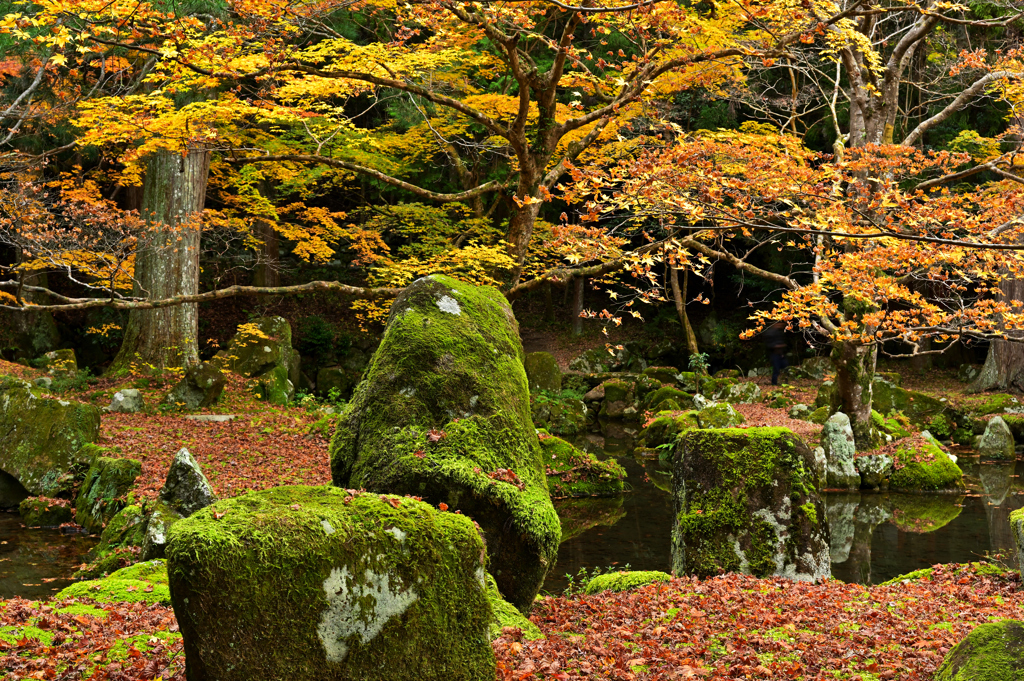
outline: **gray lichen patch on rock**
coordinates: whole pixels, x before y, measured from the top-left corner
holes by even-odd
[[[437,305],[440,310],[449,314],[457,315],[461,315],[461,308],[457,300],[449,296],[446,295],[437,300]]]
[[[348,572],[348,565],[333,569],[322,585],[329,605],[322,615],[316,631],[330,662],[342,662],[349,650],[348,640],[357,635],[363,644],[369,643],[380,633],[389,620],[402,614],[419,598],[414,588],[392,587],[391,578],[388,574],[378,574],[367,568],[361,584]]]

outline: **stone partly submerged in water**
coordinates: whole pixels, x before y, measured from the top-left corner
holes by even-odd
[[[889,479],[889,489],[896,491],[962,491],[964,487],[962,471],[934,439],[922,435],[906,438],[899,442],[893,457],[893,471]]]
[[[854,464],[856,452],[853,432],[849,417],[841,412],[835,412],[825,423],[821,439],[826,459],[826,484],[829,489],[859,489],[861,481],[861,477]]]
[[[802,580],[816,580],[830,577],[829,533],[824,503],[817,488],[821,475],[813,453],[799,438],[786,428],[691,430],[681,438],[675,450],[673,465],[675,523],[673,528],[672,561],[674,574],[706,577],[725,572],[741,572],[759,577],[780,576]]]
[[[984,432],[980,439],[977,449],[980,455],[985,458],[1004,459],[1011,460],[1015,458],[1015,443],[1013,435],[1009,427],[1002,417],[997,416],[988,421]]]
[[[272,679],[320,681],[381,678],[422,681],[473,681],[495,678],[495,664],[488,633],[492,615],[485,584],[486,554],[481,536],[467,516],[440,511],[418,500],[329,487],[284,486],[223,500],[174,525],[167,548],[167,564],[175,613],[184,638],[187,677],[190,681]]]
[[[95,441],[99,433],[101,411],[96,406],[39,396],[27,382],[11,378],[0,378],[0,470],[12,477],[31,495],[57,497],[68,493],[90,464],[90,454],[83,446]]]
[[[385,334],[366,374],[340,418],[330,449],[333,484],[340,486],[419,496],[434,504],[444,503],[474,519],[483,531],[490,559],[489,567],[503,596],[519,609],[527,613],[557,552],[560,537],[559,522],[550,500],[539,441],[531,419],[529,395],[518,326],[505,298],[496,289],[469,285],[442,275],[417,279],[394,301]]]
[[[591,453],[578,449],[566,441],[542,432],[540,438],[549,488],[552,498],[601,496],[613,496],[623,493],[626,471],[614,459],[600,460]]]
[[[1018,621],[1005,620],[979,625],[962,641],[952,648],[934,676],[934,681],[1021,681],[1024,677],[1024,624]]]

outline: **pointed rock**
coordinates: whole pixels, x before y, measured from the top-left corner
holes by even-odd
[[[160,500],[185,517],[213,503],[216,499],[210,483],[191,454],[185,447],[178,451],[170,468],[165,484],[160,493]]]

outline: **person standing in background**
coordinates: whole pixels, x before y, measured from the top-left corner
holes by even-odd
[[[772,368],[771,385],[777,385],[779,376],[783,368],[789,365],[786,356],[786,351],[788,348],[785,337],[785,324],[781,321],[776,321],[765,329],[762,335]]]

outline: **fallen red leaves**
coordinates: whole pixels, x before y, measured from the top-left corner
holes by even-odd
[[[1024,618],[1016,573],[1005,577],[980,575],[970,566],[937,567],[932,578],[889,587],[867,587],[833,581],[818,585],[780,580],[761,580],[732,574],[704,581],[686,578],[627,592],[565,598],[549,598],[536,605],[531,617],[548,638],[527,642],[510,628],[494,643],[501,681],[546,678],[581,680],[638,681],[670,679],[798,679],[929,680],[949,649],[978,624],[994,618]]]

